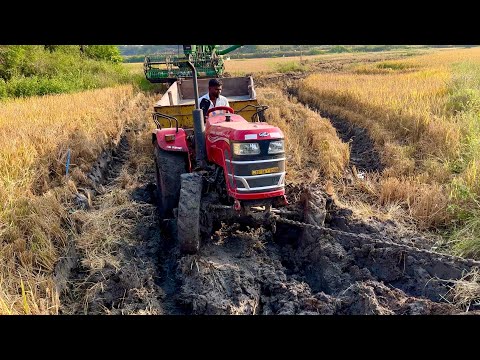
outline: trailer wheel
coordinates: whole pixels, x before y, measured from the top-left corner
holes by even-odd
[[[201,175],[197,173],[187,173],[181,175],[181,184],[178,208],[177,227],[177,237],[181,253],[194,254],[198,252],[200,245],[200,239],[201,235],[200,226],[201,201],[202,195],[203,180]]]
[[[183,153],[175,152],[170,152],[163,150],[155,143],[154,153],[155,157],[157,190],[157,203],[160,215],[160,218],[168,218],[173,216],[173,209],[177,207],[180,191],[180,174],[187,172],[185,155]]]

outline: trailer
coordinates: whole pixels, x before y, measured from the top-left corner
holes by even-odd
[[[177,119],[181,128],[193,128],[193,111],[195,107],[195,94],[193,81],[192,77],[187,79],[179,79],[172,84],[157,103],[154,106],[154,111],[160,114],[172,117]],[[263,111],[259,111],[264,107],[259,106],[257,99],[252,76],[246,77],[234,77],[222,78],[223,86],[222,95],[226,97],[229,102],[231,108],[238,114],[250,121],[263,121]],[[210,78],[198,79],[198,93],[200,97],[208,92],[208,83]]]

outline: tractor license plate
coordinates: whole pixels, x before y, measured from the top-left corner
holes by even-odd
[[[270,167],[272,168],[268,168],[262,169],[252,170],[252,175],[258,175],[274,173],[279,172],[279,167]]]

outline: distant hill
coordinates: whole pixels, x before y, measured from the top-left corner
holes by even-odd
[[[307,55],[314,55],[328,53],[357,52],[369,52],[384,51],[398,49],[414,49],[432,47],[453,47],[450,45],[436,45],[432,46],[428,45],[245,45],[229,54],[232,59],[238,58],[274,57],[289,56],[294,56],[300,53]],[[120,45],[118,47],[125,62],[142,62],[145,55],[161,55],[172,54],[183,55],[183,45]],[[219,45],[220,50],[231,45]]]
[[[177,52],[177,50],[180,46],[180,51],[182,50],[180,45],[120,45],[118,47],[122,56],[142,55],[159,54]]]
[[[147,55],[171,53],[183,53],[182,45],[121,45],[118,46],[122,56],[143,55]],[[243,47],[236,50],[235,53],[244,53],[269,52],[280,51],[303,50],[310,50],[308,49],[319,47],[319,45],[244,45]],[[220,50],[231,45],[219,45]]]

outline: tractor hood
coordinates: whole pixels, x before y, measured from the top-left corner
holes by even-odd
[[[239,115],[233,114],[229,114],[225,115],[219,115],[207,118],[206,131],[207,135],[216,136],[229,139],[231,141],[241,141],[264,140],[275,139],[284,137],[283,132],[277,127],[261,122],[249,122]],[[228,116],[231,121],[226,121]]]

